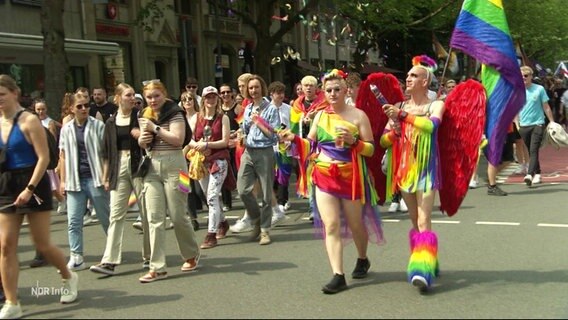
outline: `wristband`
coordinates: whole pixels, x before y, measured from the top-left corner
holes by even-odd
[[[408,115],[408,113],[406,111],[400,110],[398,114],[398,118],[401,120],[404,120]]]

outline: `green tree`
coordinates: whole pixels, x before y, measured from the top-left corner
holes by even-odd
[[[354,25],[357,46],[353,58],[353,67],[358,70],[364,61],[367,53],[371,48],[378,48],[385,57],[388,65],[395,68],[406,69],[412,55],[419,53],[432,53],[432,33],[448,34],[448,30],[452,28],[460,8],[461,1],[455,0],[434,0],[426,1],[404,0],[391,0],[373,1],[363,4],[359,2],[336,0],[337,10]]]
[[[504,5],[509,25],[510,31],[514,39],[518,40],[521,44],[527,56],[532,59],[535,59],[544,65],[553,69],[557,65],[557,61],[568,59],[568,35],[565,30],[568,30],[568,20],[564,17],[568,17],[568,3],[564,0],[549,0],[545,1],[505,1]]]
[[[274,0],[239,0],[231,1],[207,0],[207,3],[213,6],[217,5],[222,10],[231,10],[233,14],[241,18],[243,23],[247,25],[253,29],[256,35],[256,45],[253,49],[253,54],[255,58],[255,72],[263,77],[267,82],[271,81],[270,68],[272,56],[272,51],[281,40],[283,36],[294,28],[299,23],[305,20],[305,17],[317,7],[320,0],[305,0],[305,5],[302,7],[298,7],[298,1]],[[272,17],[278,8],[283,8],[288,16],[286,20],[280,21],[280,28],[274,33],[270,33],[271,27],[275,20]],[[250,8],[254,8],[254,10],[247,10]]]
[[[45,89],[45,99],[47,104],[50,108],[50,114],[58,118],[60,114],[60,108],[63,97],[66,91],[66,81],[69,69],[69,65],[66,52],[64,48],[65,42],[65,35],[63,22],[64,0],[43,0],[40,15],[43,39],[43,49]]]

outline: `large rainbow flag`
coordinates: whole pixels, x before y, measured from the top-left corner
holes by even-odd
[[[465,0],[455,26],[450,44],[451,47],[458,49],[483,63],[482,69],[481,80],[487,94],[486,119],[486,134],[488,141],[488,145],[486,149],[486,155],[489,162],[496,166],[500,164],[502,152],[508,129],[515,116],[522,108],[526,100],[524,83],[517,60],[515,49],[509,30],[503,6],[502,0]]]

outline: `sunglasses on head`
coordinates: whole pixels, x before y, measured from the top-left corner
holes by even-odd
[[[80,105],[76,105],[76,109],[80,110],[83,109],[87,109],[91,106],[88,104],[78,104]]]
[[[150,84],[154,84],[161,83],[160,79],[153,79],[151,80],[147,80],[142,82],[143,86],[146,86]]]

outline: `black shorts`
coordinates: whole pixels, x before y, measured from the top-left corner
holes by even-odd
[[[513,130],[510,134],[509,132],[507,136],[508,141],[516,142],[518,140],[522,139],[517,127],[513,122]]]
[[[21,169],[11,170],[0,173],[0,207],[14,203],[18,196],[27,186],[33,173],[34,167]],[[32,196],[27,204],[19,207],[12,206],[0,211],[2,213],[9,213],[24,214],[38,212],[51,211],[53,207],[52,191],[47,173],[44,174],[34,191],[34,195],[41,199],[41,204],[36,199],[36,197]]]

